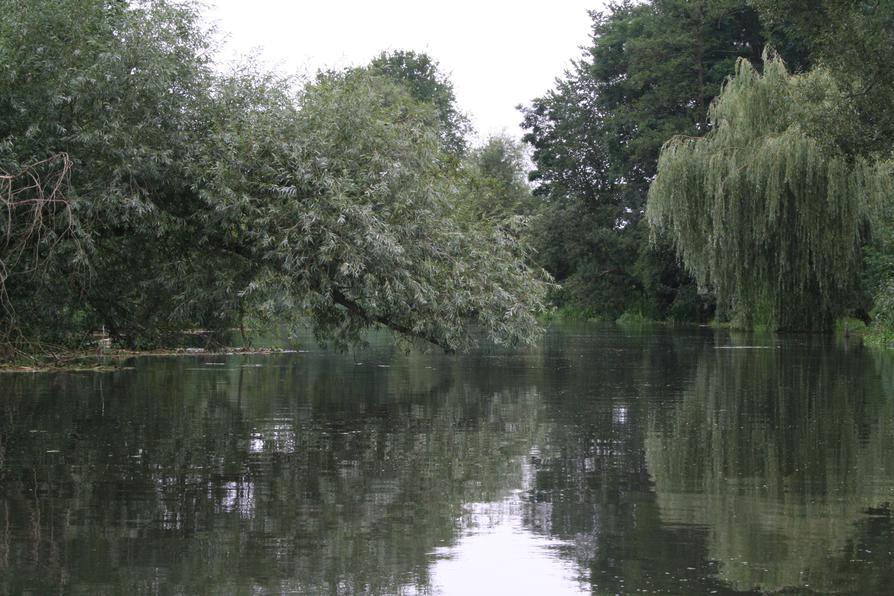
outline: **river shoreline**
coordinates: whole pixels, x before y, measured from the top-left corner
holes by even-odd
[[[0,374],[9,373],[83,372],[112,372],[131,368],[124,363],[133,358],[216,355],[262,355],[294,353],[295,349],[275,348],[251,348],[225,347],[220,349],[182,348],[143,350],[106,349],[101,352],[93,351],[78,351],[64,352],[54,355],[34,356],[30,363],[21,361],[0,363]]]

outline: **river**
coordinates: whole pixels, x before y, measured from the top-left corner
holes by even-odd
[[[818,336],[758,336],[711,329],[631,329],[594,325],[552,327],[538,347],[519,351],[490,347],[465,356],[404,350],[385,335],[372,335],[369,346],[338,355],[306,344],[305,350],[275,355],[200,355],[136,358],[126,369],[104,373],[3,374],[0,378],[0,594],[428,594],[803,593],[887,594],[894,583],[894,355]]]

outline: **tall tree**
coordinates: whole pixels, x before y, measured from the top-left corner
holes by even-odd
[[[824,68],[834,77],[852,109],[847,119],[839,119],[830,111],[824,127],[834,136],[836,144],[849,155],[873,159],[888,157],[894,149],[894,64],[890,59],[890,50],[894,45],[894,3],[881,0],[850,1],[844,0],[821,0],[809,2],[802,0],[751,0],[759,11],[771,41],[794,70],[805,70],[817,66]],[[888,329],[888,334],[894,333],[890,305],[894,303],[894,227],[890,212],[879,223],[864,245],[860,295],[855,302],[857,312],[867,319],[866,310],[873,301],[877,320]]]
[[[707,108],[738,57],[757,59],[764,44],[756,14],[744,0],[707,1],[658,0],[646,3],[622,2],[610,5],[607,13],[593,13],[593,43],[554,89],[524,109],[525,140],[532,146],[535,168],[531,176],[544,203],[536,235],[544,266],[566,287],[557,300],[611,317],[626,309],[640,309],[653,316],[671,315],[681,285],[688,285],[669,252],[649,247],[641,220],[649,184],[654,176],[660,145],[673,134],[697,134],[705,130]],[[695,292],[682,292],[680,299],[691,303]]]
[[[823,69],[802,75],[790,75],[779,57],[764,60],[763,75],[744,59],[710,110],[711,130],[702,138],[676,136],[662,151],[657,177],[649,192],[648,219],[657,233],[668,234],[684,263],[702,285],[714,288],[719,306],[745,327],[763,323],[777,329],[828,328],[845,307],[848,292],[853,286],[862,232],[871,212],[894,192],[890,164],[849,156],[825,125],[832,113],[839,122],[848,120],[854,109],[836,79]]]
[[[157,336],[186,323],[178,314],[178,296],[202,285],[190,274],[204,275],[210,251],[193,241],[184,217],[199,206],[192,189],[191,153],[203,134],[199,113],[212,85],[209,37],[199,25],[197,10],[191,4],[104,2],[96,0],[63,0],[59,2],[0,2],[0,59],[3,84],[0,99],[0,160],[7,171],[17,171],[64,152],[71,160],[68,197],[79,230],[80,252],[74,255],[63,244],[42,270],[43,276],[19,276],[10,293],[18,325],[28,337],[57,342],[75,341],[90,329],[104,324],[130,337]],[[213,293],[192,293],[211,303]],[[193,319],[195,325],[213,325],[213,321]]]
[[[438,63],[426,54],[412,51],[393,51],[382,53],[371,61],[368,68],[372,74],[385,76],[404,86],[415,100],[431,104],[435,107],[442,130],[441,135],[446,148],[451,151],[462,154],[467,148],[467,138],[472,129],[468,118],[457,106],[452,84],[447,76],[439,70]]]
[[[890,59],[890,52],[894,44],[894,4],[886,0],[750,0],[761,16],[770,40],[793,70],[805,70],[818,66],[830,71],[853,107],[853,120],[838,124],[835,132],[839,146],[850,154],[887,153],[894,147],[894,110],[889,109],[894,97],[894,64]]]

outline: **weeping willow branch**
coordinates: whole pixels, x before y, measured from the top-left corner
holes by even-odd
[[[6,352],[6,356],[21,352],[26,341],[19,329],[14,309],[10,299],[9,284],[14,277],[24,277],[36,274],[61,241],[75,236],[75,219],[67,193],[70,186],[71,160],[67,154],[61,153],[44,160],[32,163],[13,172],[0,170],[0,276],[0,353]]]
[[[711,131],[702,138],[676,137],[662,147],[657,176],[650,189],[646,215],[655,236],[666,235],[673,243],[680,258],[702,287],[714,290],[719,308],[745,327],[762,323],[778,329],[827,328],[842,311],[856,275],[861,240],[875,213],[893,196],[892,163],[847,155],[825,134],[821,123],[848,121],[848,105],[832,76],[821,70],[801,75],[790,75],[781,59],[765,53],[763,75],[743,59],[709,110]]]

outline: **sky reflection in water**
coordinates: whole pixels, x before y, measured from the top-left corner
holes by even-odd
[[[522,496],[531,488],[532,476],[530,466],[522,464],[522,487],[498,502],[468,503],[463,506],[461,534],[455,545],[436,549],[431,571],[431,585],[435,593],[474,595],[512,594],[519,595],[548,595],[589,594],[590,588],[587,579],[579,568],[562,557],[560,549],[571,544],[534,533],[525,523],[525,514]]]

